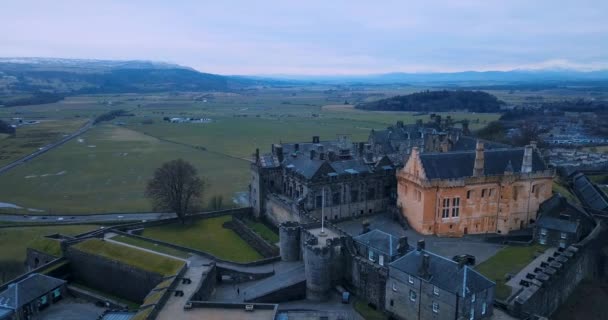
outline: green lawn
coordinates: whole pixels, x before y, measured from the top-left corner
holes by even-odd
[[[251,228],[264,239],[269,242],[273,244],[275,244],[280,241],[279,240],[279,235],[263,223],[255,221],[249,219],[245,219],[244,221],[246,225],[250,227]]]
[[[492,257],[475,267],[477,271],[478,271],[496,283],[496,298],[506,300],[511,294],[511,288],[506,285],[505,275],[509,273],[514,275],[522,269],[535,258],[535,253],[544,251],[546,247],[539,245],[534,245],[530,246],[512,246],[506,247],[501,250]]]
[[[44,210],[49,214],[69,214],[111,212],[144,212],[152,209],[149,201],[144,196],[145,185],[155,169],[165,162],[178,158],[182,158],[190,162],[197,168],[200,175],[206,178],[207,185],[206,196],[221,195],[226,199],[231,199],[235,191],[246,190],[248,182],[248,162],[157,140],[126,128],[105,123],[84,134],[81,141],[75,139],[27,164],[18,167],[2,175],[0,182],[0,202],[4,200],[20,206]],[[16,212],[26,214],[26,209]],[[232,201],[225,201],[229,206]]]
[[[151,242],[132,237],[120,235],[119,236],[113,237],[112,240],[132,245],[143,248],[162,253],[181,258],[186,259],[190,257],[188,253],[168,247],[159,245]]]
[[[112,243],[98,239],[89,239],[72,246],[75,248],[84,252],[102,256],[112,260],[119,261],[137,268],[151,272],[157,273],[165,276],[174,275],[178,273],[185,263],[179,260],[151,253],[117,244]]]
[[[592,175],[588,176],[590,180],[598,186],[600,190],[601,190],[606,194],[608,195],[608,174],[602,174],[598,175]]]
[[[571,202],[577,204],[575,203],[579,203],[578,197],[577,197],[565,186],[559,183],[554,181],[552,187],[553,192],[561,194],[563,196]]]
[[[58,233],[69,235],[74,235],[90,231],[99,227],[92,225],[65,225],[63,226],[48,226],[0,228],[0,282],[3,283],[13,278],[26,271],[24,266],[24,262],[26,258],[26,247],[33,246],[49,242],[38,239],[43,236]]]
[[[386,316],[381,312],[377,310],[375,310],[368,306],[368,304],[361,300],[357,299],[354,303],[354,309],[366,320],[385,320],[389,318]]]
[[[233,231],[222,227],[223,223],[231,220],[232,216],[221,216],[216,218],[204,219],[182,225],[178,222],[167,225],[157,226],[144,229],[142,236],[159,240],[207,252],[222,259],[238,262],[250,262],[264,258]]]
[[[59,240],[45,237],[39,237],[31,242],[28,247],[36,250],[42,252],[58,257],[62,255],[60,242]]]

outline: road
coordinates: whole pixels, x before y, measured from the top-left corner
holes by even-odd
[[[27,162],[55,148],[62,145],[67,142],[76,137],[84,133],[93,127],[93,121],[91,120],[75,132],[54,143],[47,145],[36,151],[0,168],[0,174],[4,173],[10,170],[19,165]]]
[[[146,220],[148,221],[174,217],[175,215],[171,213],[109,213],[107,214],[83,215],[24,215],[0,214],[0,221],[4,222],[23,223],[82,223],[105,222],[137,221]]]

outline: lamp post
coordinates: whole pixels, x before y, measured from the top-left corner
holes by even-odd
[[[324,214],[325,200],[325,188],[323,185],[322,190],[322,219],[321,230],[319,234],[319,236],[323,237],[327,235],[326,234],[324,230],[324,222],[325,218]]]

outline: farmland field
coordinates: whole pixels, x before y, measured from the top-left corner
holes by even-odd
[[[55,141],[60,140],[63,136],[75,131],[80,127],[85,124],[86,119],[71,119],[67,120],[64,119],[60,120],[44,120],[37,124],[23,126],[18,128],[16,137],[9,137],[6,135],[0,135],[0,166],[7,164],[37,150],[37,149]]]
[[[109,110],[124,109],[133,115],[97,125],[82,136],[2,175],[0,182],[0,201],[53,214],[68,214],[118,212],[143,212],[153,210],[143,194],[146,182],[162,163],[180,157],[192,163],[206,180],[205,200],[215,196],[223,196],[225,206],[235,205],[232,200],[236,192],[246,192],[249,180],[249,160],[257,147],[263,152],[269,151],[272,143],[299,141],[308,141],[315,135],[325,140],[334,139],[340,134],[349,135],[352,140],[367,140],[370,129],[381,129],[399,120],[413,124],[417,119],[428,120],[430,115],[401,112],[374,112],[358,110],[343,104],[344,100],[361,101],[412,91],[412,88],[382,92],[372,91],[359,94],[327,92],[315,88],[293,90],[271,89],[237,94],[233,93],[81,96],[51,104],[0,109],[0,117],[7,119],[16,115],[25,119],[49,119],[37,126],[57,124],[57,132],[72,132],[87,120]],[[458,112],[448,114],[457,121],[466,118],[470,119],[472,128],[481,127],[498,118],[498,114],[477,114]],[[214,121],[208,124],[172,123],[162,120],[166,117],[208,117]],[[20,210],[3,208],[2,212],[28,213],[25,209]],[[18,130],[18,135],[26,135],[26,129]],[[0,145],[14,139],[0,139]]]

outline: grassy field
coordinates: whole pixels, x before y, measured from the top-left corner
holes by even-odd
[[[483,262],[475,267],[478,271],[496,283],[496,298],[506,300],[511,294],[511,288],[506,285],[505,277],[508,273],[513,275],[517,273],[535,258],[535,253],[544,251],[546,248],[539,245],[534,245],[532,246],[512,246],[504,248],[491,258]]]
[[[26,227],[4,228],[0,228],[0,282],[4,282],[24,272],[25,272],[24,262],[26,258],[26,248],[32,245],[35,246],[40,242],[39,238],[43,236],[58,233],[69,235],[73,235],[83,233],[97,228],[97,226],[91,225],[71,225],[67,226],[48,226]]]
[[[75,248],[85,252],[105,257],[112,260],[119,261],[137,268],[167,276],[173,275],[177,274],[184,264],[184,262],[179,260],[151,253],[117,244],[112,243],[98,239],[89,239],[72,246]]]
[[[44,120],[37,124],[23,126],[18,128],[15,137],[9,137],[5,135],[0,136],[0,167],[35,151],[39,148],[61,139],[64,135],[72,133],[86,123],[87,119],[59,119],[57,120]]]
[[[279,242],[279,235],[264,224],[263,223],[247,219],[244,220],[244,221],[246,225],[250,227],[252,229],[264,239],[269,242],[275,244]]]
[[[604,193],[608,195],[608,174],[602,174],[598,175],[592,175],[588,176],[590,180],[596,184]]]
[[[142,236],[167,242],[207,252],[220,258],[237,262],[249,262],[261,259],[263,257],[250,246],[233,231],[222,227],[223,223],[231,220],[232,216],[222,216],[214,218],[199,220],[192,223],[182,224],[178,222],[172,224],[147,228],[143,232]]]
[[[168,247],[160,245],[143,240],[136,238],[126,236],[118,235],[120,236],[113,237],[112,240],[128,244],[147,249],[157,252],[162,253],[181,258],[186,259],[190,257],[188,253]]]
[[[10,202],[23,207],[41,209],[50,214],[69,214],[104,212],[139,212],[151,210],[150,202],[144,197],[144,191],[147,180],[152,176],[154,170],[164,162],[178,158],[182,158],[192,163],[207,180],[207,196],[221,195],[226,199],[231,199],[235,191],[245,190],[248,182],[248,162],[158,140],[129,129],[113,125],[107,124],[96,127],[82,136],[81,140],[75,139],[29,163],[18,167],[3,175],[0,181],[0,201]]]
[[[347,91],[327,92],[322,87],[308,89],[272,89],[236,94],[208,93],[206,102],[193,100],[202,94],[126,95],[86,96],[74,97],[52,104],[11,108],[0,108],[0,117],[12,117],[18,115],[26,119],[63,119],[57,123],[81,121],[112,109],[128,109],[134,116],[120,118],[98,126],[76,139],[4,174],[0,180],[0,202],[6,202],[52,214],[67,214],[117,212],[139,212],[152,210],[149,202],[143,195],[145,184],[156,168],[166,161],[182,158],[192,163],[207,180],[205,201],[214,196],[223,196],[225,206],[231,206],[236,192],[246,192],[249,181],[249,165],[247,161],[257,148],[269,152],[271,144],[283,141],[309,141],[314,134],[324,139],[334,139],[340,134],[349,134],[352,140],[366,140],[371,128],[381,129],[400,120],[412,124],[418,119],[427,120],[429,116],[402,112],[369,112],[336,105],[347,99],[351,101],[375,99],[385,96],[412,92],[414,88],[406,87],[381,91],[367,88],[356,94]],[[467,118],[480,121],[471,126],[482,126],[497,118],[496,114],[449,113],[456,120]],[[163,121],[163,117],[211,117],[214,122],[207,124],[174,124]],[[1,211],[28,214],[27,209],[2,209]]]
[[[552,190],[554,193],[558,193],[566,198],[570,201],[574,203],[579,203],[578,197],[577,197],[565,186],[556,181],[554,181],[552,185]]]

